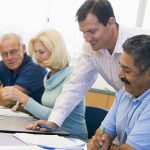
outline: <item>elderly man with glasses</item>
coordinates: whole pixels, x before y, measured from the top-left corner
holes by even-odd
[[[40,103],[41,103],[41,97],[43,93],[44,89],[43,84],[43,79],[46,73],[47,73],[46,69],[45,69],[38,65],[34,63],[31,57],[27,55],[26,51],[26,47],[22,40],[21,36],[14,33],[8,33],[3,35],[0,39],[0,53],[1,57],[0,66],[0,80],[3,86],[13,86],[28,95],[35,99]],[[0,94],[0,105],[9,106],[7,105],[9,101],[9,99],[7,102],[2,100],[1,93]]]

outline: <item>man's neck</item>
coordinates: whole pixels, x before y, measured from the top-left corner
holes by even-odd
[[[119,26],[116,22],[116,24],[113,29],[112,33],[112,37],[110,38],[110,42],[108,43],[110,43],[108,47],[108,50],[111,55],[112,55],[112,54],[114,51],[116,43],[118,36],[119,30]]]

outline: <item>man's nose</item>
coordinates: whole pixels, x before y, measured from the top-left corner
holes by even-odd
[[[120,78],[124,78],[125,76],[125,74],[122,68],[121,67],[118,74]]]
[[[12,58],[12,55],[9,53],[7,53],[7,58],[10,59]]]
[[[88,33],[84,33],[83,36],[86,42],[90,42],[92,40],[92,36]]]

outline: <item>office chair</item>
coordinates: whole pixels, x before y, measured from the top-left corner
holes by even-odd
[[[91,138],[95,133],[96,129],[100,127],[98,126],[100,126],[102,121],[103,121],[105,117],[108,112],[108,110],[102,108],[90,106],[86,106],[85,118],[88,132],[88,139],[92,139]]]

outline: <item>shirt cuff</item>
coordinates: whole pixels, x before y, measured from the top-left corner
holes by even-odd
[[[61,114],[55,111],[52,111],[52,112],[49,117],[48,120],[49,121],[56,123],[59,127],[61,127],[64,121],[64,114]]]
[[[34,104],[34,100],[30,97],[27,103],[24,105],[24,109],[32,112]]]

